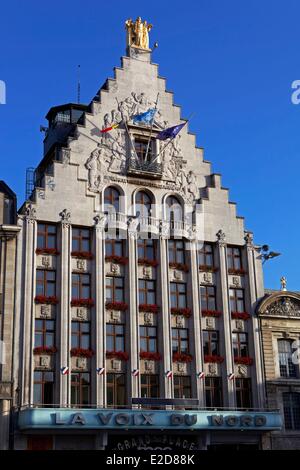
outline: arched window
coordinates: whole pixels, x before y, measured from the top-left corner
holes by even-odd
[[[174,196],[169,196],[166,201],[166,215],[167,221],[171,222],[178,221],[182,221],[183,219],[183,212],[181,204],[178,199]]]
[[[120,194],[118,190],[113,187],[109,187],[105,189],[104,198],[104,211],[107,212],[120,212]]]
[[[139,191],[136,196],[136,214],[141,217],[149,217],[151,216],[152,204],[152,200],[150,196],[145,192],[143,191]]]

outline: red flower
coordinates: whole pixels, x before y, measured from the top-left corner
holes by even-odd
[[[172,268],[180,270],[185,272],[189,272],[189,268],[188,265],[187,265],[183,263],[174,262],[170,262],[169,265],[170,268]]]
[[[127,352],[121,351],[107,351],[106,353],[106,357],[109,358],[116,358],[118,359],[127,361],[129,358],[129,356]]]
[[[235,358],[234,356],[234,362],[237,364],[249,365],[249,366],[253,364],[253,360],[252,358],[247,356],[245,357],[240,357],[236,356]]]
[[[248,319],[252,317],[251,316],[249,313],[245,312],[231,312],[231,316],[233,319],[237,319],[248,320]]]
[[[199,268],[200,271],[203,272],[214,272],[218,271],[218,268],[215,267],[210,265],[200,265]]]
[[[80,306],[91,307],[95,304],[94,303],[93,299],[89,298],[80,298],[76,299],[72,299],[71,302],[71,306]]]
[[[223,314],[222,313],[221,311],[211,310],[202,310],[202,316],[205,317],[219,317]]]
[[[141,265],[151,266],[154,267],[158,266],[158,264],[159,264],[157,260],[153,260],[145,258],[139,258],[138,260],[138,264]]]
[[[83,357],[90,358],[95,354],[93,350],[92,349],[76,348],[72,348],[70,351],[71,356],[76,357]]]
[[[239,269],[233,268],[229,268],[228,271],[229,274],[243,275],[247,273],[246,272],[245,270],[241,268]]]
[[[109,255],[105,256],[105,258],[106,261],[114,262],[118,264],[126,265],[128,262],[128,258],[126,257],[114,255]]]
[[[36,250],[36,254],[47,254],[58,255],[60,254],[58,250],[55,248],[37,248]]]
[[[222,363],[224,361],[224,357],[217,355],[204,355],[204,362],[207,363]]]
[[[158,305],[154,304],[140,304],[139,307],[139,311],[142,312],[148,312],[157,313],[159,309]]]
[[[185,353],[180,353],[176,352],[178,353],[173,353],[173,361],[176,362],[184,362],[188,363],[192,361],[193,356],[191,354]]]
[[[191,316],[191,309],[189,308],[182,308],[172,307],[171,310],[171,314],[178,315],[182,315],[188,318]]]
[[[57,348],[54,346],[39,346],[34,348],[33,351],[34,354],[52,354],[56,352],[57,352]]]
[[[93,254],[91,252],[83,251],[72,251],[71,254],[71,256],[76,257],[82,259],[93,259]]]
[[[37,295],[35,298],[35,303],[40,304],[51,304],[53,305],[58,304],[58,300],[56,296],[51,296]]]
[[[124,311],[127,310],[128,306],[126,303],[122,302],[106,302],[106,307],[107,309]]]
[[[157,361],[161,359],[161,354],[157,352],[151,352],[141,351],[140,354],[140,358],[143,359],[149,360],[153,360]]]

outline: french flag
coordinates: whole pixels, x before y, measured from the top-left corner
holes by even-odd
[[[138,376],[139,374],[139,369],[133,369],[132,374],[134,377]]]
[[[62,375],[68,375],[69,373],[69,367],[65,366],[66,367],[61,367],[61,368],[60,370]]]
[[[200,379],[203,379],[205,377],[205,373],[202,371],[201,371],[197,373],[197,377]]]
[[[235,374],[234,373],[230,373],[229,375],[228,373],[228,380],[232,381],[235,377]]]
[[[174,373],[170,370],[166,372],[166,377],[170,379],[171,377],[172,379],[173,374]]]
[[[97,368],[96,371],[98,375],[103,375],[105,371],[105,367],[100,367],[102,368]]]

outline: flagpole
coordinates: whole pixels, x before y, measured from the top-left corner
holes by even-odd
[[[120,109],[119,106],[119,102],[117,96],[116,99],[118,105],[118,109],[120,110],[122,117],[123,121],[125,125],[126,130],[131,144],[131,146],[135,154],[137,161],[139,160],[137,154],[136,150],[134,146],[130,135],[129,132],[126,120],[124,118],[123,113]]]
[[[147,162],[148,155],[152,133],[154,123],[154,119],[155,113],[154,114],[151,124],[150,133],[148,140],[147,147],[146,151],[145,162]],[[155,104],[155,111],[157,110],[158,100],[159,96],[159,92],[158,91],[157,98]]]

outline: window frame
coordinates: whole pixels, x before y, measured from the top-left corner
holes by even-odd
[[[158,351],[158,343],[157,328],[156,326],[144,325],[140,325],[139,327],[140,343],[140,351],[142,352],[146,352],[157,353]],[[146,344],[146,348],[142,348],[142,340],[144,340]],[[150,334],[150,329],[156,330],[154,335]],[[151,344],[152,340],[154,343],[154,348],[151,348]],[[142,329],[145,329],[145,334],[142,334]]]
[[[107,352],[120,351],[125,352],[125,332],[126,334],[125,327],[126,325],[123,323],[113,323],[107,322],[106,325],[106,350]],[[113,347],[111,350],[108,346],[108,339],[112,337]],[[117,347],[117,343],[119,338],[121,338],[122,343],[122,347],[121,348]],[[108,332],[108,326],[112,327],[113,332]],[[122,328],[122,332],[116,332],[117,328]]]
[[[54,397],[54,391],[55,375],[53,371],[38,370],[34,370],[33,377],[33,400],[35,405],[53,405]],[[50,392],[45,390],[47,384],[51,384],[50,394],[52,395],[52,399],[50,403],[46,403],[46,399],[45,401],[46,395]],[[37,402],[35,399],[35,396],[37,392],[36,389],[38,385],[40,388],[40,390],[39,394],[41,394],[41,402]],[[48,375],[51,374],[52,376],[52,380],[46,380],[46,376]],[[40,374],[41,376],[41,380],[37,380],[36,378],[36,374]]]
[[[72,320],[71,325],[71,348],[91,349],[91,322],[89,321],[82,321]],[[76,325],[80,326],[79,327],[77,331],[74,331],[72,327]],[[84,346],[84,341],[87,337],[88,339],[88,346]],[[88,331],[84,331],[84,326],[88,326]],[[73,344],[73,339],[76,338],[76,345]]]
[[[71,284],[72,299],[90,299],[91,297],[91,274],[89,273],[84,273],[72,272],[71,283]],[[83,296],[83,290],[88,287],[89,292],[89,296]],[[78,291],[79,296],[74,296],[73,293],[73,289],[79,290]],[[83,282],[84,277],[88,279],[88,282]],[[78,278],[78,282],[74,281],[76,276]]]
[[[41,250],[46,249],[52,249],[56,250],[57,248],[57,228],[56,224],[51,224],[42,222],[38,222],[37,225],[37,249]],[[43,237],[43,245],[45,246],[39,246],[39,237]],[[49,246],[49,239],[53,239],[54,237],[54,246]],[[55,232],[53,233],[49,233],[49,228],[55,228]],[[41,226],[44,226],[44,230],[41,230]]]
[[[38,268],[37,270],[36,268],[36,296],[42,296],[49,297],[56,296],[56,271],[52,269],[42,269]],[[43,279],[38,279],[38,275],[39,273],[43,273]],[[48,279],[46,278],[51,275],[52,276],[53,274],[54,279]],[[42,292],[39,292],[39,286],[42,286]],[[52,294],[52,289],[54,285],[54,291]],[[51,293],[49,293],[49,289],[51,286]]]
[[[215,356],[219,356],[220,354],[220,344],[219,339],[220,341],[220,336],[219,331],[215,330],[204,330],[202,331],[203,335],[203,351],[204,355]],[[213,335],[216,335],[216,339],[213,338]],[[215,345],[215,349],[214,351],[213,345]]]
[[[230,309],[231,313],[236,312],[242,313],[245,312],[245,290],[242,288],[238,288],[230,287],[229,292],[229,297]],[[239,303],[241,302],[242,304],[242,309],[239,308]],[[241,297],[238,293],[242,293]]]
[[[106,400],[107,406],[108,408],[115,407],[126,407],[126,395],[127,391],[126,386],[126,377],[124,373],[118,373],[108,372],[106,378]],[[108,389],[112,389],[112,403],[109,403],[108,397],[109,393],[108,394]],[[121,388],[121,394],[123,395],[124,399],[124,403],[119,403],[119,398],[120,391],[117,389]],[[118,383],[118,379],[122,378],[123,383]],[[113,380],[111,381],[108,379],[112,378]]]
[[[140,386],[141,388],[141,397],[144,398],[159,398],[160,394],[159,389],[159,375],[157,374],[141,374]],[[156,393],[153,393],[155,390],[156,387]],[[145,383],[142,382],[145,380]]]
[[[81,227],[73,226],[72,229],[72,252],[91,252],[91,230],[87,227]],[[87,249],[83,246],[86,241],[87,243]],[[74,247],[74,245],[75,241],[77,245],[78,243],[78,248]],[[83,235],[84,231],[88,233],[88,235]],[[74,234],[78,232],[78,236]]]
[[[34,339],[34,347],[55,347],[55,335],[56,337],[55,320],[53,319],[35,318]],[[49,334],[52,338],[51,344],[47,344],[47,337]],[[42,338],[41,344],[37,344],[37,340],[36,340],[38,336]],[[42,323],[42,327],[40,330],[37,326],[39,321],[40,322]],[[47,324],[50,324],[48,323],[52,323],[52,329],[48,329]]]
[[[176,353],[183,354],[189,354],[190,349],[189,342],[189,329],[187,328],[171,327],[171,331],[172,354]],[[181,332],[186,332],[186,337],[181,336]],[[176,349],[174,347],[174,340],[178,345]],[[186,344],[186,349],[181,345]]]
[[[91,404],[91,376],[90,372],[73,372],[72,370],[71,375],[71,380],[70,378],[71,386],[71,406],[78,407],[80,407]],[[87,388],[88,392],[88,401],[84,403],[83,400],[84,392],[84,388]],[[79,402],[74,403],[73,400],[73,394],[75,390],[77,392],[76,397],[80,396],[79,397]],[[84,377],[88,377],[88,380],[87,384],[83,383]],[[79,377],[79,381],[74,381],[74,377]]]
[[[217,311],[217,307],[216,286],[206,285],[200,285],[200,294],[201,306],[201,310],[208,310]],[[210,303],[213,303],[213,308],[210,307]]]
[[[180,376],[178,375],[174,375],[174,398],[187,398],[187,399],[192,397],[192,390],[191,377],[189,376],[184,375]],[[183,392],[187,389],[189,390],[188,396]]]
[[[124,277],[120,276],[106,276],[105,283],[105,298],[106,302],[124,302],[125,296],[125,288]],[[116,296],[116,292],[118,291],[122,291],[121,300],[117,299]],[[107,298],[107,293],[108,289],[113,294],[111,298]],[[112,280],[112,285],[108,287],[107,282],[108,280]],[[121,281],[122,286],[121,287],[116,285],[117,281]]]
[[[171,308],[187,308],[187,284],[182,282],[170,282],[170,302]],[[184,305],[180,305],[183,298],[184,300]],[[183,288],[183,291],[180,291],[181,288]],[[174,304],[174,300],[175,298],[176,302]],[[175,287],[174,291],[173,287]],[[179,288],[180,285],[180,290]]]

